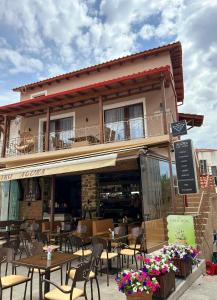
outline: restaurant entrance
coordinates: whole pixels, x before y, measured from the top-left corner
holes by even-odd
[[[68,216],[73,217],[71,218],[77,217],[81,217],[82,214],[81,209],[81,176],[77,175],[78,176],[72,175],[65,175],[63,176],[56,176],[55,181],[55,209],[54,211],[56,216],[58,215],[64,219]]]
[[[99,213],[100,217],[107,218],[113,218],[116,222],[122,221],[124,217],[128,217],[126,219],[137,220],[142,218],[142,206],[141,183],[140,170],[131,170],[133,171],[115,172],[103,173],[99,174],[99,192],[100,190],[99,199]]]

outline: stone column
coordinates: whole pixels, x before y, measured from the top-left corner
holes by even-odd
[[[85,174],[81,175],[81,195],[82,207],[82,211],[85,209],[91,208],[92,212],[92,216],[96,214],[96,210],[98,205],[99,193],[99,188],[98,174],[92,174],[94,173],[90,174]]]

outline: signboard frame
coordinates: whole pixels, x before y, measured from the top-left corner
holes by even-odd
[[[173,137],[176,137],[182,135],[186,135],[187,133],[187,124],[186,120],[182,120],[180,121],[179,121],[171,123],[171,132]]]
[[[198,187],[197,174],[195,164],[195,159],[193,150],[192,141],[191,139],[188,139],[184,140],[175,141],[174,146],[175,158],[177,175],[178,187],[178,191],[180,195],[184,195],[198,193]]]

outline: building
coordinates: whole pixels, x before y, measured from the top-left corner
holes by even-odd
[[[170,212],[176,210],[176,197],[173,187],[175,174],[171,159],[171,151],[170,122],[186,119],[190,126],[198,126],[202,125],[201,116],[178,113],[178,106],[182,104],[184,96],[181,43],[177,42],[172,44],[149,50],[37,82],[12,89],[20,94],[20,102],[0,107],[0,118],[2,134],[2,142],[0,163],[2,167],[0,175],[3,190],[2,194],[1,219],[30,218],[40,219],[50,218],[52,228],[54,219],[65,220],[69,218],[78,218],[87,213],[94,216],[112,217],[116,220],[126,217],[134,219],[155,219],[166,216]]]

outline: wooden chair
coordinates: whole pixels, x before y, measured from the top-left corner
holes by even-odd
[[[47,300],[74,300],[83,297],[87,300],[86,289],[86,285],[89,279],[90,269],[91,265],[91,261],[90,261],[86,263],[82,263],[76,268],[73,280],[71,285],[67,285],[69,284],[59,286],[53,282],[49,280],[45,279],[41,282],[47,282],[55,286],[55,288],[49,292],[44,295],[44,299]],[[76,285],[79,282],[84,282],[84,284],[83,288],[77,288]]]
[[[53,147],[58,150],[59,149],[64,149],[65,147],[64,141],[63,141],[57,137],[52,137],[54,136],[51,137],[52,141]]]
[[[14,299],[13,298],[13,287],[24,283],[27,285],[29,281],[30,283],[30,300],[32,300],[32,272],[30,277],[29,278],[30,272],[28,276],[14,274],[14,267],[12,267],[12,274],[10,275],[6,275],[2,277],[0,273],[0,299],[3,299],[3,290],[10,288],[11,289],[10,294],[10,300]],[[0,268],[3,263],[10,263],[13,261],[14,255],[13,249],[7,248],[0,248]],[[26,290],[25,288],[24,296],[24,300],[25,300],[26,296]]]
[[[105,128],[105,142],[111,142],[115,141],[116,132],[110,128],[106,127]]]
[[[15,145],[15,149],[18,151],[22,153],[28,153],[32,151],[34,147],[35,143],[35,141],[33,135],[29,132],[24,132],[20,134],[20,139],[21,139],[20,143]]]
[[[109,286],[109,261],[110,261],[115,258],[117,258],[117,274],[118,276],[119,262],[119,257],[118,253],[114,252],[110,252],[108,248],[108,241],[105,239],[101,238],[97,236],[96,236],[92,238],[92,242],[93,246],[96,244],[101,244],[103,247],[103,251],[100,257],[101,262],[102,261],[106,261],[107,271],[107,286]],[[102,274],[102,267],[101,269],[101,276]]]

